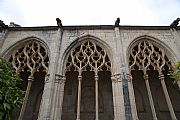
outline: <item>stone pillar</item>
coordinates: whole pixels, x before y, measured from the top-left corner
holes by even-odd
[[[56,74],[56,77],[55,86],[57,86],[57,88],[55,92],[56,94],[55,105],[56,105],[54,109],[55,110],[50,113],[55,114],[53,115],[55,120],[61,120],[62,111],[63,101],[64,92],[65,80],[66,82],[65,76],[63,76]]]
[[[114,112],[114,120],[125,120],[124,102],[123,91],[122,84],[122,80],[120,78],[120,74],[115,74],[117,75],[112,75],[111,79],[112,81],[112,85],[113,99],[113,103],[114,105],[113,104]]]
[[[148,95],[149,100],[152,113],[153,117],[153,120],[157,120],[156,112],[155,109],[152,95],[149,83],[148,76],[149,75],[145,74],[144,77],[146,87]]]
[[[31,76],[29,76],[28,79],[28,85],[27,86],[25,95],[24,100],[22,105],[20,114],[18,120],[23,120],[23,118],[26,108],[29,96],[30,90],[31,90],[31,86],[33,81],[33,77]]]
[[[60,49],[62,36],[62,31],[60,27],[57,31],[57,39],[51,43],[50,42],[51,53],[48,70],[48,73],[45,82],[43,94],[41,104],[41,108],[39,114],[38,120],[53,120],[55,116],[51,113],[53,112],[56,105],[54,98],[55,99],[56,99],[56,95],[57,87],[54,87],[55,85],[56,76],[58,60],[59,56]]]
[[[95,120],[99,120],[99,108],[98,105],[99,107],[98,102],[99,102],[98,99],[98,77],[99,76],[95,75],[95,104],[96,112],[96,116]]]
[[[125,112],[125,116],[126,120],[132,120],[132,116],[131,105],[129,94],[130,96],[128,86],[128,81],[126,73],[122,71],[121,77],[123,85],[123,92],[124,100]]]
[[[175,115],[171,101],[168,93],[166,85],[164,79],[164,75],[160,74],[162,75],[159,75],[159,79],[160,79],[163,90],[167,104],[169,109],[172,120],[177,120],[176,116]]]
[[[82,76],[80,74],[78,77],[78,92],[77,105],[77,115],[76,120],[80,120],[80,113],[81,99],[81,90]]]
[[[132,76],[130,74],[126,74],[126,75],[128,82],[129,95],[131,107],[132,119],[135,120],[139,120],[137,113],[136,105],[134,91],[132,80]]]

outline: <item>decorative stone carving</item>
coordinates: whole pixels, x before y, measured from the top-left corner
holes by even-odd
[[[56,18],[57,23],[58,27],[62,27],[62,23],[60,19],[58,18]]]
[[[45,77],[45,83],[48,83],[49,81],[50,74],[47,74]]]
[[[73,66],[75,67],[75,71],[87,71],[88,66],[90,67],[90,71],[95,71],[96,74],[98,70],[99,71],[102,71],[104,68],[106,71],[110,71],[111,69],[111,64],[110,60],[107,55],[106,51],[99,46],[94,43],[95,42],[88,40],[90,41],[86,41],[82,43],[80,43],[82,44],[71,51],[70,55],[66,64],[66,71],[70,71],[72,65]]]
[[[126,77],[129,83],[130,82],[132,81],[132,75],[130,74],[126,74]]]
[[[47,50],[37,42],[31,42],[27,44],[26,44],[22,47],[20,49],[14,50],[9,61],[10,63],[11,61],[13,68],[17,71],[15,72],[20,73],[22,71],[26,70],[31,73],[31,76],[33,76],[35,72],[37,72],[41,70],[46,72],[47,73],[49,61]]]
[[[130,58],[129,67],[130,71],[136,69],[133,67],[137,66],[139,70],[141,70],[145,73],[143,74],[147,74],[147,70],[151,69],[148,67],[152,66],[154,70],[156,70],[161,74],[164,67],[166,64],[169,68],[171,67],[171,63],[165,54],[165,51],[163,49],[155,47],[151,42],[147,41],[140,41],[138,45],[133,48],[130,53]]]
[[[180,19],[180,18],[177,18],[177,19],[173,21],[170,25],[170,28],[176,28],[178,26]]]
[[[55,77],[55,83],[57,83],[64,84],[65,82],[65,76],[63,76],[56,74]]]
[[[115,22],[115,27],[119,27],[120,19],[121,18],[117,18],[117,20]]]
[[[122,82],[122,80],[120,76],[120,74],[114,74],[116,75],[112,75],[111,78],[112,82],[118,83],[116,82]]]
[[[15,22],[10,22],[9,28],[10,27],[22,27],[20,25],[13,23]]]
[[[8,26],[3,23],[4,22],[0,20],[0,32],[4,31],[3,30],[8,28]]]

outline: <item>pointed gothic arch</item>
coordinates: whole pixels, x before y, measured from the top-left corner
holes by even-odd
[[[48,70],[49,58],[49,53],[47,48],[45,44],[37,38],[31,37],[18,42],[12,47],[8,49],[4,55],[4,56],[12,65],[16,72],[16,73],[20,74],[20,75],[23,80],[20,86],[25,91],[25,97],[22,105],[21,108],[14,110],[16,111],[14,117],[15,120],[17,119],[36,120],[38,117],[39,110],[44,86],[44,79],[46,74]]]
[[[71,50],[76,47],[78,46],[83,42],[89,40],[93,41],[95,44],[99,46],[105,50],[111,62],[113,57],[113,56],[111,47],[104,41],[97,37],[89,34],[84,34],[74,40],[70,45],[69,44],[67,48],[64,52],[62,58],[60,62],[60,64],[61,64],[63,65],[59,68],[63,68],[62,69],[58,71],[62,71],[62,75],[66,74],[65,73],[66,66],[64,65],[66,65],[66,61],[67,61]],[[112,70],[113,68],[113,62],[111,63],[112,65]]]
[[[165,43],[163,42],[165,41],[162,41],[154,37],[147,35],[142,35],[144,36],[140,36],[136,38],[129,44],[127,49],[126,52],[127,59],[129,62],[129,56],[132,48],[137,45],[140,41],[145,40],[151,41],[152,44],[156,45],[156,47],[160,48],[164,48],[163,49],[165,52],[167,57],[170,58],[172,65],[176,63],[178,61],[178,57],[177,56],[172,49],[173,48],[171,48]]]
[[[112,65],[109,57],[107,53],[103,48],[101,44],[100,44],[90,37],[87,37],[87,38],[83,40],[74,46],[70,51],[67,57],[65,65],[66,81],[65,88],[63,106],[62,111],[62,118],[63,120],[70,119],[84,119],[89,120],[97,118],[105,120],[110,120],[114,118],[113,111],[112,93],[111,78],[111,73]],[[76,102],[71,102],[69,101],[70,99]],[[108,77],[103,77],[106,76]]]
[[[146,38],[139,39],[131,45],[132,45],[129,51],[128,57],[129,61],[129,70],[132,77],[133,86],[137,88],[141,89],[142,94],[145,101],[145,106],[149,106],[150,107],[146,107],[144,112],[138,112],[138,115],[139,119],[156,119],[160,120],[169,119],[179,119],[179,115],[178,111],[174,111],[174,109],[173,105],[178,104],[173,102],[172,101],[173,97],[169,92],[170,89],[166,88],[170,86],[176,89],[177,89],[177,86],[173,85],[172,86],[172,81],[170,81],[167,75],[168,70],[171,68],[174,58],[172,57],[171,59],[172,54],[165,48],[162,45],[146,36]],[[163,105],[167,107],[169,111],[166,113],[159,111],[157,103],[157,99],[159,102],[159,99],[164,99],[162,98],[156,98],[156,90],[160,85],[163,92],[162,96],[163,95],[164,97],[166,102],[167,103]],[[140,101],[135,101],[138,102]]]

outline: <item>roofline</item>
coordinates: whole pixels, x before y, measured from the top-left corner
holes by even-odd
[[[86,30],[102,29],[114,29],[115,26],[113,25],[81,25],[79,26],[62,26],[62,29],[65,30],[79,30],[77,29]],[[118,27],[122,30],[169,30],[170,28],[170,26],[131,26],[125,25],[121,25]],[[8,27],[8,30],[11,31],[35,31],[50,30],[56,30],[60,27],[56,26],[39,26],[37,27]],[[179,26],[175,29],[180,30],[180,26]]]

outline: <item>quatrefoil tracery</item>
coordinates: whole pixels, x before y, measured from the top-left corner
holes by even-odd
[[[49,57],[48,59],[48,53],[46,49],[37,42],[29,42],[31,43],[27,44],[23,47],[14,51],[13,52],[10,59],[9,60],[11,63],[13,67],[16,71],[17,73],[24,72],[22,71],[26,70],[31,73],[31,75],[32,77],[34,73],[39,71],[40,70],[45,71],[47,73]]]
[[[111,64],[106,52],[106,51],[99,46],[94,43],[95,42],[89,41],[85,41],[87,42],[84,42],[79,46],[72,50],[69,57],[67,62],[66,63],[66,71],[70,71],[71,67],[74,66],[76,72],[77,71],[87,71],[87,67],[88,69],[90,66],[90,71],[94,71],[96,72],[101,71],[104,67],[102,66],[105,66],[106,70],[108,70],[108,72],[111,68]]]
[[[136,69],[133,67],[137,66],[139,70],[143,70],[144,74],[146,74],[147,70],[149,70],[151,65],[152,68],[153,66],[153,69],[158,71],[161,74],[164,69],[164,67],[166,64],[169,68],[170,70],[171,64],[169,60],[165,54],[165,51],[163,49],[155,47],[153,44],[148,41],[141,41],[140,43],[133,48],[130,52],[130,56],[129,65],[130,71]]]

